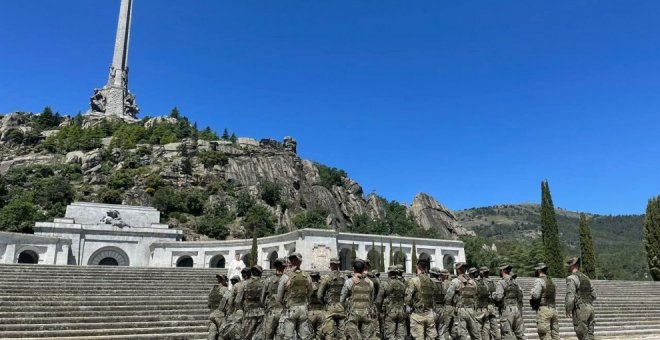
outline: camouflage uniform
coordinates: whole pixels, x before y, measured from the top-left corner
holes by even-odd
[[[565,304],[566,314],[571,316],[573,321],[574,329],[579,340],[594,340],[595,315],[592,302],[597,299],[590,280],[583,272],[577,271],[567,277],[566,281],[567,285],[567,290],[565,298]],[[579,258],[574,258],[568,261],[568,266],[579,265]]]
[[[376,297],[379,292],[381,282],[379,278],[380,274],[377,270],[371,270],[368,274],[369,279],[372,281],[374,288],[374,296]],[[376,324],[377,322],[376,331],[376,336],[380,338],[380,336],[382,333],[382,325],[381,312],[378,305],[374,304],[372,307],[373,309],[372,313],[376,316]]]
[[[245,281],[240,281],[232,285],[232,287],[229,291],[225,308],[225,312],[226,318],[220,329],[220,337],[223,339],[241,339],[242,325],[243,312],[234,304],[238,293]]]
[[[215,308],[212,312],[210,316],[210,321],[208,335],[208,340],[216,340],[220,338],[220,331],[225,318],[225,309],[229,295],[229,290],[226,286],[222,285],[218,285],[216,291],[216,292],[220,297]]]
[[[310,325],[309,327],[307,305],[311,291],[312,285],[311,280],[308,274],[298,268],[291,271],[283,275],[279,282],[278,289],[278,301],[285,303],[285,308],[280,319],[280,326],[284,331],[284,339],[288,340],[299,339],[306,340],[311,338]],[[294,257],[302,261],[302,255],[299,253],[294,253],[289,256],[290,259]]]
[[[479,269],[482,276],[484,282],[488,288],[489,294],[489,298],[487,322],[489,323],[489,336],[482,336],[482,340],[501,340],[500,323],[498,312],[494,302],[493,295],[496,290],[495,283],[488,278],[488,274],[490,271],[488,267],[482,267]]]
[[[345,327],[346,339],[379,339],[375,336],[377,324],[376,319],[376,315],[373,315],[373,303],[375,299],[373,284],[363,273],[354,273],[352,277],[346,280],[342,289],[340,301],[348,306],[347,311],[348,316]],[[364,261],[359,258],[354,261]]]
[[[485,280],[479,277],[476,277],[475,280],[477,287],[477,293],[475,309],[475,318],[480,327],[481,331],[481,336],[482,340],[486,340],[490,338],[491,329],[491,325],[489,321],[490,309],[489,311],[490,297],[490,291],[488,286]]]
[[[522,315],[523,293],[520,287],[514,278],[510,275],[504,274],[502,279],[497,282],[496,290],[493,296],[495,301],[501,303],[500,310],[501,334],[503,340],[516,339],[526,339],[524,323]],[[512,267],[507,265],[499,268],[501,270],[510,270]]]
[[[477,287],[476,282],[466,274],[462,274],[451,281],[445,297],[446,304],[452,304],[455,308],[455,315],[454,324],[452,330],[452,338],[458,340],[468,339],[468,337],[473,340],[481,340],[481,330],[475,316],[475,309],[477,294]],[[464,268],[467,264],[460,262],[455,264],[457,269]]]
[[[433,303],[435,286],[428,274],[422,273],[409,280],[406,292],[406,305],[412,308],[410,319],[410,330],[411,336],[415,339],[437,339],[437,333],[435,315],[433,308]]]
[[[278,327],[280,322],[280,318],[282,314],[283,306],[277,299],[277,292],[280,280],[283,274],[281,273],[277,273],[265,279],[266,281],[265,287],[262,296],[262,302],[264,303],[266,310],[266,314],[264,320],[264,337],[266,340],[281,339],[283,334],[278,334]],[[286,259],[279,259],[275,260],[284,263]]]
[[[320,274],[317,272],[312,272],[311,275],[313,279],[312,286],[312,293],[309,299],[308,314],[308,318],[311,330],[311,334],[313,339],[322,339],[321,328],[324,322],[324,306],[322,300],[318,296],[318,292],[320,285],[317,278]]]
[[[391,266],[388,270],[390,277],[387,281],[382,282],[376,299],[376,303],[381,311],[383,332],[384,339],[404,340],[407,334],[407,327],[406,322],[407,316],[405,310],[405,302],[406,284],[396,278],[398,270]]]
[[[441,340],[448,339],[448,329],[450,321],[450,315],[451,311],[445,303],[445,297],[450,283],[442,277],[449,274],[446,270],[442,270],[439,268],[435,267],[430,270],[432,276],[432,280],[434,284],[434,306],[436,330],[438,334],[436,338]]]
[[[537,328],[540,340],[560,340],[558,314],[555,305],[556,289],[554,284],[549,276],[544,276],[536,279],[531,294],[531,299],[534,300],[539,301],[539,307],[536,312]]]
[[[325,319],[321,329],[322,338],[326,340],[339,339],[344,339],[344,320],[346,316],[344,307],[340,302],[341,293],[345,280],[341,272],[337,271],[333,271],[321,280],[317,294],[317,298],[325,303]],[[333,258],[330,263],[339,264],[339,259]]]
[[[262,300],[262,296],[265,286],[264,280],[260,276],[263,269],[257,265],[251,268],[254,275],[242,285],[242,289],[238,293],[236,300],[236,304],[243,313],[244,317],[242,321],[242,335],[243,339],[263,339],[264,336],[262,326],[265,313],[265,309]]]

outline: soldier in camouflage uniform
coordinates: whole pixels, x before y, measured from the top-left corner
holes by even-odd
[[[236,304],[238,309],[242,310],[244,317],[242,321],[242,335],[243,339],[263,339],[263,332],[262,325],[265,313],[265,309],[262,300],[262,294],[265,287],[265,283],[261,276],[263,270],[261,266],[256,265],[250,268],[251,278],[244,282],[236,297]]]
[[[285,306],[280,322],[281,326],[284,331],[284,339],[288,340],[299,339],[306,340],[311,339],[311,334],[308,319],[308,311],[307,306],[312,289],[312,282],[310,276],[301,270],[302,256],[299,252],[293,252],[288,258],[291,266],[291,270],[282,276],[279,282],[277,300]]]
[[[569,273],[572,273],[566,278],[567,288],[565,302],[566,316],[572,318],[575,332],[579,340],[594,340],[595,316],[592,302],[597,299],[589,278],[579,270],[580,266],[580,259],[576,257],[571,259],[567,262]]]
[[[217,294],[219,298],[215,304],[216,299],[214,295],[213,300],[209,297],[209,306],[212,310],[210,317],[210,322],[208,334],[208,340],[216,340],[219,338],[220,330],[225,317],[224,313],[229,291],[227,287],[227,279],[226,275],[216,275],[219,283],[214,289],[215,293],[212,290],[212,294]],[[211,300],[215,302],[211,305]]]
[[[330,263],[331,273],[324,276],[320,283],[317,293],[317,298],[325,303],[325,321],[321,328],[321,338],[325,340],[344,339],[344,320],[346,316],[344,307],[340,302],[341,293],[345,280],[344,275],[339,271],[340,261],[338,258],[331,258]]]
[[[266,315],[264,319],[264,337],[266,340],[281,339],[283,334],[277,334],[277,332],[283,308],[283,306],[277,299],[277,292],[279,284],[279,281],[283,274],[286,267],[285,268],[286,259],[282,258],[279,258],[274,261],[275,273],[266,279],[266,282],[264,290],[262,294],[262,301],[266,309]]]
[[[484,279],[480,276],[479,271],[475,268],[470,268],[468,274],[474,279],[477,286],[477,292],[475,308],[475,318],[479,325],[482,340],[487,340],[490,338],[491,328],[490,330],[491,325],[489,321],[489,316],[490,314],[489,307],[491,295],[488,285]]]
[[[441,277],[442,270],[437,267],[432,267],[429,272],[432,281],[434,285],[434,302],[435,324],[436,330],[438,334],[437,339],[446,339],[445,330],[447,326],[448,316],[445,307],[445,303],[444,299],[448,288],[448,284]]]
[[[241,281],[239,277],[235,275],[231,279],[231,288],[226,295],[227,297],[224,309],[224,314],[226,317],[219,330],[219,339],[228,339],[234,340],[241,339],[242,326],[241,321],[243,315],[241,310],[236,310],[234,302],[238,291],[243,281]],[[244,277],[248,275],[244,273]],[[218,323],[219,327],[220,323]]]
[[[323,301],[318,296],[318,292],[320,285],[320,274],[318,271],[310,272],[310,276],[312,280],[312,294],[310,295],[308,309],[308,318],[311,330],[312,339],[322,339],[321,334],[321,328],[324,322],[324,306]]]
[[[353,265],[354,272],[352,277],[346,280],[342,289],[340,298],[340,302],[346,305],[348,317],[346,323],[346,339],[358,340],[376,339],[377,316],[373,314],[373,305],[375,298],[373,284],[369,278],[364,274],[365,268],[365,261],[359,258],[354,260]]]
[[[402,281],[397,278],[398,270],[395,266],[388,267],[388,280],[381,283],[380,289],[376,298],[376,304],[381,312],[382,316],[383,333],[384,339],[404,340],[407,334],[407,328],[406,321],[407,315],[405,311],[405,298],[406,286]]]
[[[489,324],[489,333],[488,337],[482,335],[483,340],[501,340],[500,324],[498,312],[496,307],[495,302],[492,297],[496,290],[495,283],[489,279],[489,275],[490,269],[484,266],[479,269],[480,273],[480,276],[484,283],[488,286],[489,294],[488,314],[487,321]]]
[[[523,301],[523,294],[522,290],[514,278],[511,274],[512,266],[505,265],[500,268],[500,275],[501,279],[496,283],[496,290],[493,296],[494,300],[500,304],[500,313],[501,331],[502,339],[506,340],[513,339],[526,339],[524,323],[522,315]]]
[[[452,280],[447,291],[445,298],[445,303],[454,306],[455,312],[454,323],[452,329],[452,335],[453,339],[458,340],[468,339],[468,337],[472,340],[481,340],[481,331],[478,326],[475,316],[475,310],[477,291],[476,281],[466,274],[467,264],[462,262],[455,263],[457,277]]]
[[[376,270],[370,270],[371,266],[369,260],[367,260],[367,268],[369,269],[367,273],[367,277],[371,280],[374,286],[374,296],[377,297],[379,291],[380,285],[380,273]],[[382,333],[382,329],[381,312],[379,307],[377,304],[373,304],[372,309],[373,307],[373,314],[376,315],[376,337],[380,338],[380,336]]]
[[[540,263],[534,268],[536,278],[532,289],[530,303],[532,307],[536,312],[537,328],[540,340],[560,340],[559,332],[558,313],[555,308],[556,288],[551,278],[547,275],[548,267],[544,263]]]
[[[217,308],[224,294],[224,290],[222,288],[227,286],[227,279],[225,275],[216,274],[216,276],[218,283],[217,285],[214,285],[209,294],[208,301],[208,307],[212,313]],[[223,283],[224,280],[224,285]]]
[[[407,286],[405,302],[407,306],[411,309],[410,320],[410,334],[415,339],[428,340],[437,339],[437,333],[434,309],[434,295],[435,285],[426,271],[428,264],[427,260],[419,259],[416,265],[417,276],[410,279]]]

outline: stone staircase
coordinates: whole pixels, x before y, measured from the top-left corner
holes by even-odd
[[[31,339],[35,338],[78,339],[205,339],[208,323],[207,299],[209,290],[215,282],[215,274],[223,270],[180,268],[79,267],[75,266],[16,265],[0,265],[0,339]],[[599,296],[595,305],[597,316],[596,334],[598,339],[660,339],[660,284],[649,282],[595,281],[594,285]],[[571,321],[562,316],[565,287],[565,280],[557,280],[562,339],[575,339]],[[524,315],[528,339],[537,339],[534,314],[526,304]],[[520,277],[520,282],[527,296],[534,280]]]

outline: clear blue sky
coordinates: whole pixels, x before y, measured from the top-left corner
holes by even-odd
[[[428,192],[453,209],[497,204],[540,201],[540,180],[549,179],[556,207],[607,214],[643,213],[648,198],[660,194],[660,1],[355,1],[303,1],[135,0],[130,56],[130,87],[142,109],[141,116],[165,114],[175,105],[201,126],[227,127],[241,136],[281,138],[289,134],[298,140],[300,156],[344,169],[366,189],[408,203],[417,192]],[[105,84],[111,59],[119,0],[80,0],[52,1],[1,0],[0,4],[0,112],[39,111],[47,105],[66,115],[86,110],[93,89]]]

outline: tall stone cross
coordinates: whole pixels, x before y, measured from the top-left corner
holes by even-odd
[[[87,114],[102,117],[106,117],[121,118],[125,120],[135,120],[137,114],[139,110],[135,103],[135,96],[128,91],[128,51],[130,36],[130,29],[132,18],[132,14],[133,0],[121,0],[113,59],[107,84],[102,89],[95,89],[94,94],[90,100],[90,109]]]

